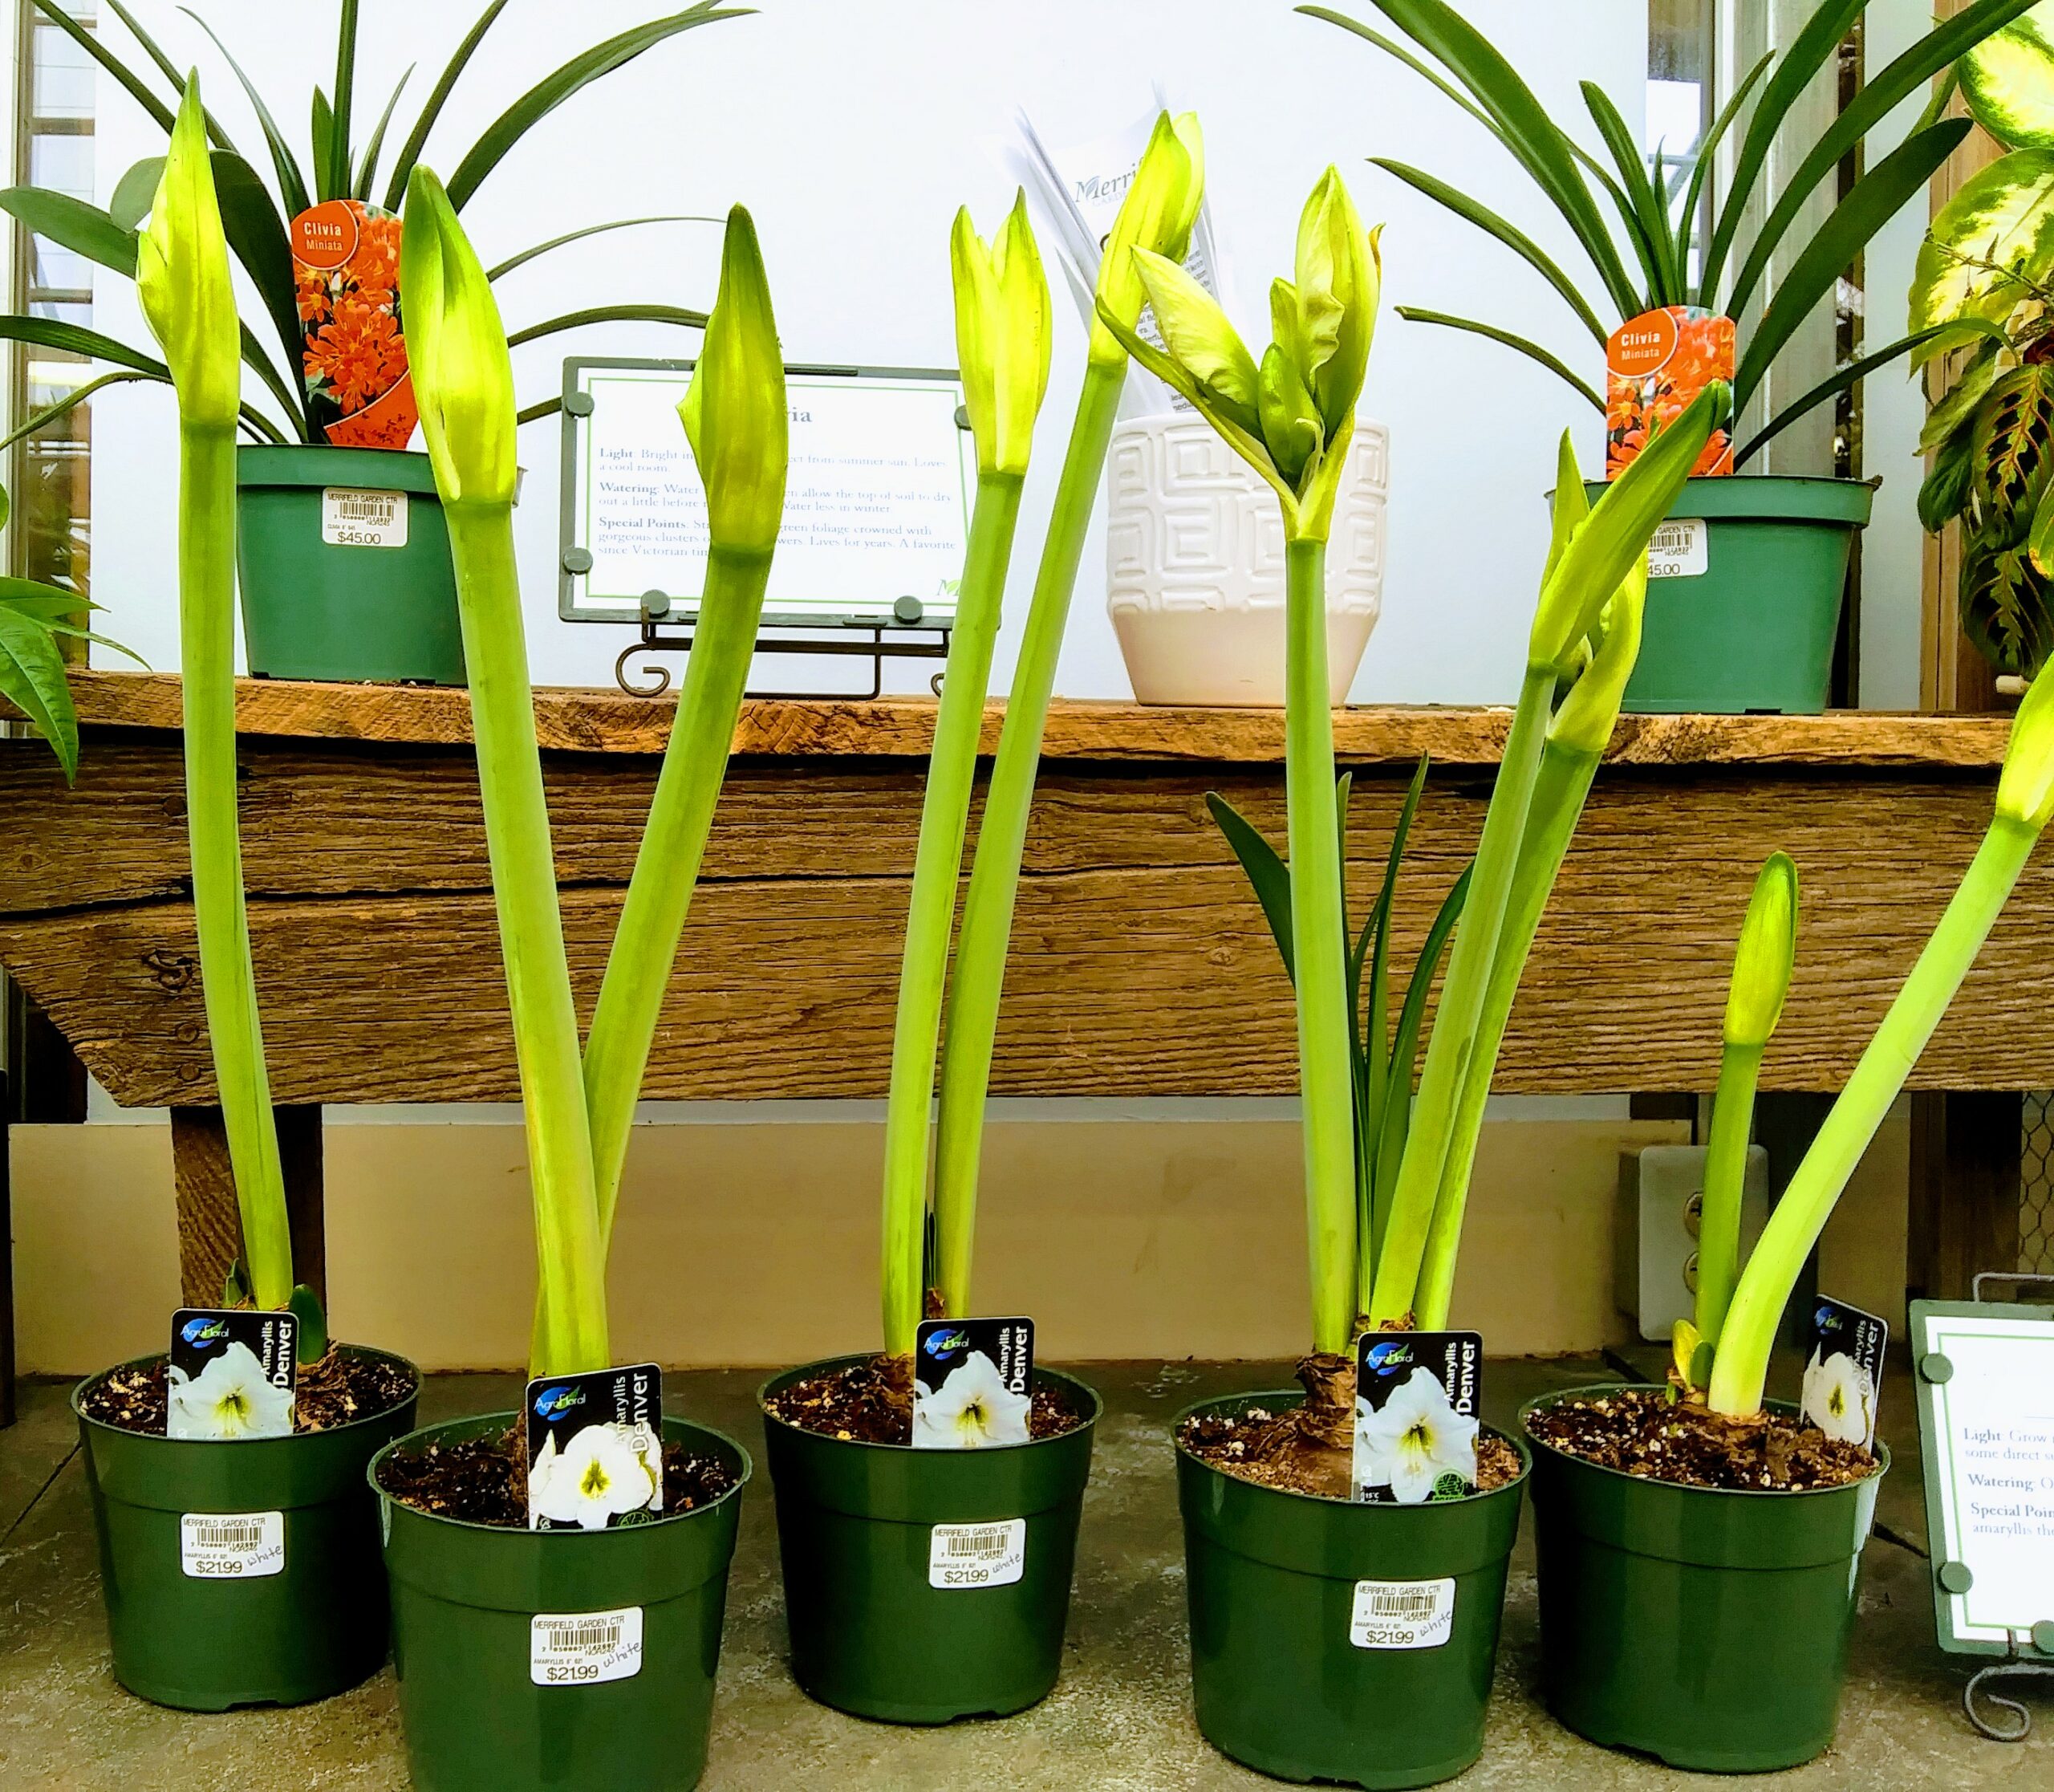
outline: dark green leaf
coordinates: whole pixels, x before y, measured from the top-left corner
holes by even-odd
[[[616,220],[580,228],[537,244],[501,262],[488,270],[487,279],[495,281],[522,265],[556,249],[587,238],[627,228],[660,223],[687,222],[724,225],[725,219],[697,214],[660,214],[647,217]]]
[[[1941,330],[1920,331],[1844,365],[1780,412],[1735,454],[1735,465],[1743,465],[1769,441],[1813,408],[1856,384],[1869,373],[1910,354]]]
[[[351,130],[359,0],[341,0],[328,165],[325,180],[328,197],[345,197],[351,193]]]
[[[1759,230],[1723,308],[1730,316],[1741,312],[1788,231],[1816,189],[1877,124],[1912,93],[1925,86],[1973,44],[2025,10],[2033,0],[1975,0],[1917,43],[1867,82],[1835,118],[1791,177]],[[1909,140],[1920,142],[1929,134],[1923,131]]]
[[[1586,80],[1580,83],[1586,107],[1613,161],[1618,176],[1614,201],[1639,256],[1646,283],[1646,310],[1683,302],[1681,276],[1667,261],[1666,198],[1657,193],[1633,135],[1608,95],[1595,83]]]
[[[1398,43],[1349,16],[1317,5],[1300,5],[1294,9],[1297,13],[1334,24],[1378,47],[1422,76],[1454,104],[1487,128],[1508,148],[1511,146],[1494,120],[1430,65]]]
[[[343,196],[332,185],[330,179],[335,124],[331,102],[322,89],[316,86],[313,91],[311,107],[311,162],[318,183],[315,197],[323,202]]]
[[[1972,491],[1984,526],[2006,546],[2022,540],[2054,471],[2054,364],[2028,363],[1998,379],[1977,412],[1972,433]]]
[[[132,165],[118,181],[108,209],[109,215],[116,223],[132,230],[138,228],[151,211],[166,158],[157,156],[142,159]]]
[[[685,30],[747,14],[751,9],[721,6],[714,0],[702,0],[679,13],[631,28],[580,54],[532,87],[496,120],[464,157],[446,185],[451,206],[460,210],[484,179],[535,123],[587,86],[627,63],[654,46]]]
[[[4,450],[64,415],[106,386],[132,381],[157,379],[156,376],[122,368],[96,376],[75,387],[47,408],[35,414],[0,440],[0,450]],[[4,509],[0,509],[0,526],[4,526],[6,518]]]
[[[255,86],[210,25],[189,6],[180,9],[195,21],[213,43],[242,87],[258,120],[271,154],[286,217],[294,217],[309,208],[309,194],[306,181],[288,143]]]
[[[399,100],[418,64],[408,66],[390,95],[364,150],[351,188],[354,197],[368,203],[384,142]]]
[[[1390,1062],[1388,948],[1402,861],[1412,823],[1423,794],[1430,763],[1429,758],[1423,754],[1394,825],[1383,876],[1358,953],[1351,984],[1351,1013],[1361,1008],[1361,953],[1366,941],[1371,956],[1369,1010],[1366,1026],[1368,1039],[1368,1111],[1373,1121],[1381,1115],[1388,1094]]]
[[[1427,1006],[1434,981],[1464,905],[1474,870],[1473,863],[1463,870],[1437,912],[1409,979],[1392,1045],[1390,1077],[1380,1129],[1375,1184],[1379,1190],[1394,1185],[1403,1153]]]
[[[23,714],[55,752],[67,784],[75,779],[78,758],[77,722],[63,660],[51,629],[39,620],[0,604],[0,693]]]
[[[510,333],[507,339],[509,348],[563,331],[591,324],[619,322],[654,322],[696,328],[704,327],[707,320],[705,313],[670,306],[624,304],[591,307],[554,318]]]
[[[218,202],[228,243],[257,290],[283,351],[283,360],[276,371],[260,359],[251,362],[280,401],[294,426],[303,431],[305,422],[300,384],[303,337],[297,307],[294,268],[286,227],[269,193],[250,165],[237,153],[217,150],[211,159]],[[246,359],[249,359],[250,343],[246,324]]]
[[[1493,47],[1444,0],[1373,0],[1381,10],[1452,74],[1499,126],[1508,146],[1569,224],[1625,316],[1646,308],[1619,259],[1610,232],[1577,169],[1569,140],[1548,116],[1527,85]]]
[[[2008,545],[1985,536],[1971,541],[1964,555],[1959,587],[1960,618],[1963,632],[1999,672],[2030,680],[2038,674],[2054,647],[2054,610],[2050,610],[2050,583],[2035,569],[2024,539]]]
[[[30,230],[102,266],[134,278],[137,264],[137,232],[120,225],[106,211],[65,193],[31,186],[17,186],[0,191],[0,207]]]
[[[1829,58],[1834,55],[1869,0],[1824,0],[1784,53],[1756,108],[1737,153],[1726,197],[1706,250],[1700,278],[1699,304],[1715,311],[1724,309],[1716,296],[1719,280],[1777,136],[1791,110]]]
[[[1561,268],[1533,240],[1497,213],[1435,177],[1411,165],[1384,158],[1370,157],[1372,165],[1384,169],[1495,238],[1532,266],[1565,301],[1601,344],[1608,341],[1608,334],[1598,316]]]
[[[1678,258],[1679,265],[1688,270],[1690,246],[1693,239],[1709,172],[1715,165],[1719,148],[1732,128],[1754,88],[1776,59],[1773,51],[1764,55],[1739,83],[1698,146],[1695,161],[1679,220]],[[1709,308],[1711,303],[1701,289],[1696,303]]]
[[[453,52],[426,101],[396,159],[384,202],[384,209],[397,213],[401,209],[408,180],[450,92],[479,44],[507,3],[507,0],[492,0]]]
[[[1938,534],[1967,509],[1972,486],[1973,461],[1973,429],[1965,429],[1958,431],[1935,450],[1932,467],[1920,490],[1917,504],[1922,526],[1930,533]]]
[[[302,1367],[319,1361],[329,1350],[329,1331],[320,1298],[309,1285],[295,1285],[289,1298],[288,1306],[298,1322],[295,1348],[296,1360]]]
[[[1208,792],[1204,799],[1212,817],[1240,863],[1262,909],[1282,960],[1286,976],[1295,978],[1289,872],[1284,861],[1263,835],[1217,792]]]
[[[247,1283],[240,1256],[232,1261],[225,1274],[220,1304],[223,1308],[233,1309],[248,1305],[252,1298]]]
[[[95,331],[53,319],[16,314],[0,315],[0,339],[17,340],[59,351],[104,360],[168,380],[170,372],[164,363]]]
[[[517,414],[517,425],[528,423],[560,412],[562,402],[561,394],[522,409]]]
[[[1397,307],[1398,315],[1409,321],[1428,323],[1480,335],[1517,351],[1558,376],[1602,414],[1606,406],[1597,392],[1553,354],[1525,338],[1489,324],[1440,312],[1402,306]]]
[[[1910,138],[1857,181],[1791,266],[1752,333],[1735,379],[1734,402],[1737,416],[1761,384],[1776,356],[1873,238],[1914,196],[1924,193],[1930,179],[1972,127],[1967,120],[1946,120]]]
[[[108,72],[168,134],[175,121],[175,110],[156,95],[140,78],[101,43],[95,34],[79,22],[55,0],[32,0],[38,10],[76,42],[96,63]]]

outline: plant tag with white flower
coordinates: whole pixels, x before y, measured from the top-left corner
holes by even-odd
[[[1027,1442],[1030,1439],[1033,1327],[1031,1319],[1016,1318],[924,1321],[917,1327],[912,1442],[915,1449],[966,1449]]]
[[[279,1575],[285,1566],[285,1536],[282,1511],[240,1514],[186,1514],[181,1516],[181,1565],[185,1577],[209,1579],[255,1579]]]
[[[1482,1343],[1480,1335],[1472,1331],[1364,1333],[1358,1343],[1353,1477],[1357,1500],[1374,1503],[1415,1504],[1462,1497],[1476,1488]]]
[[[639,1673],[643,1660],[643,1613],[640,1607],[573,1614],[537,1614],[531,1618],[531,1682],[538,1686],[588,1685],[630,1678]]]
[[[180,1440],[225,1440],[287,1436],[294,1431],[297,1320],[290,1311],[252,1309],[181,1309],[174,1314],[167,1371],[166,1436]]]
[[[527,1383],[526,1404],[530,1528],[599,1530],[646,1521],[663,1509],[660,1370],[652,1363],[562,1376],[538,1378]]]
[[[943,1589],[996,1587],[1018,1583],[1023,1577],[1026,1534],[1025,1518],[969,1524],[939,1524],[932,1527],[929,1571],[930,1587]]]
[[[1363,1580],[1356,1583],[1349,1636],[1353,1646],[1364,1649],[1407,1650],[1439,1648],[1450,1641],[1456,1591],[1454,1578],[1391,1582]]]
[[[1814,1301],[1811,1314],[1800,1415],[1836,1440],[1872,1449],[1876,1435],[1878,1397],[1889,1332],[1886,1320],[1823,1295]]]

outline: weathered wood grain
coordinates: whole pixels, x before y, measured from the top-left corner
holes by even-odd
[[[1994,767],[2001,758],[2007,725],[2001,717],[1843,713],[1816,717],[1640,717],[1623,718],[1610,754],[1617,762],[1650,766],[1744,765]],[[1152,763],[1281,763],[1284,738],[1281,711],[1152,707],[1126,703],[1058,701],[1051,709],[1044,742],[1045,758]],[[239,726],[248,735],[447,746],[469,741],[469,693],[436,689],[241,681],[237,693]],[[737,754],[775,757],[922,757],[929,749],[936,705],[931,699],[889,698],[873,701],[754,700],[745,705],[734,738]],[[1506,710],[1363,707],[1335,712],[1336,752],[1354,763],[1411,763],[1425,751],[1450,766],[1495,764],[1509,717]],[[581,689],[536,693],[537,733],[545,749],[635,754],[661,752],[676,701]],[[72,679],[80,721],[88,726],[176,729],[181,720],[180,685],[175,675],[80,671]],[[991,704],[984,721],[984,750],[994,747],[1003,703]]]

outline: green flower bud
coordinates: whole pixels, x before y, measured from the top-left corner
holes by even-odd
[[[789,417],[783,364],[768,286],[752,221],[746,209],[737,205],[728,216],[719,291],[704,334],[702,348],[680,412],[707,495],[710,531],[715,548],[768,555],[773,551],[781,526],[788,463]]]
[[[1329,167],[1317,185],[1301,213],[1297,245],[1295,294],[1301,323],[1300,372],[1316,403],[1329,441],[1353,417],[1368,364],[1381,289],[1379,234],[1366,232],[1347,189],[1335,169]]]
[[[233,430],[240,404],[240,334],[227,247],[210,163],[197,71],[188,77],[147,227],[139,237],[136,281],[141,307],[173,376],[182,423]]]
[[[1021,193],[993,244],[988,247],[975,231],[967,207],[956,214],[951,242],[959,362],[980,473],[1024,477],[1028,465],[1034,425],[1046,389],[1050,367],[1052,326],[1049,289]]]
[[[1777,1025],[1793,972],[1799,906],[1799,878],[1795,863],[1780,851],[1771,855],[1759,872],[1736,947],[1724,1020],[1723,1037],[1726,1044],[1759,1049],[1766,1046]]]
[[[1549,739],[1565,747],[1594,756],[1602,753],[1610,740],[1626,687],[1640,648],[1648,579],[1645,555],[1633,565],[1591,633],[1589,651],[1566,695],[1562,697],[1549,728]]]
[[[1186,255],[1204,191],[1203,140],[1195,113],[1171,116],[1160,113],[1102,251],[1096,287],[1097,307],[1131,331],[1138,323],[1145,295],[1130,251],[1141,247],[1181,262]],[[1118,366],[1128,353],[1116,333],[1102,321],[1094,321],[1090,339],[1090,359],[1101,365]]]

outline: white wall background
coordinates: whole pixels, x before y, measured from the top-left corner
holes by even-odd
[[[790,360],[953,365],[946,230],[959,202],[992,225],[1011,197],[995,148],[1021,105],[1054,145],[1092,137],[1148,110],[1153,83],[1204,122],[1213,215],[1231,274],[1230,308],[1252,334],[1264,326],[1268,280],[1288,267],[1299,203],[1327,162],[1342,167],[1367,220],[1386,220],[1386,310],[1363,404],[1395,437],[1386,612],[1353,693],[1357,701],[1509,701],[1541,555],[1555,437],[1573,424],[1589,464],[1600,449],[1597,414],[1545,373],[1494,346],[1396,319],[1396,303],[1474,312],[1521,328],[1595,372],[1593,344],[1524,266],[1362,161],[1370,152],[1408,160],[1488,200],[1559,255],[1573,254],[1565,232],[1484,130],[1380,51],[1277,0],[761,0],[759,14],[685,34],[559,109],[485,183],[464,215],[487,262],[584,221],[749,204],[761,230]],[[163,668],[175,666],[173,418],[168,392],[126,386],[95,402],[95,590],[112,632]],[[1564,120],[1583,117],[1576,83],[1597,80],[1637,121],[1646,68],[1646,0],[1471,0],[1464,6]],[[596,302],[711,303],[718,232],[677,226],[609,237],[518,270],[500,291],[509,327]],[[467,72],[429,144],[428,161],[444,171],[509,100],[573,52],[660,10],[655,0],[514,0]],[[557,425],[552,419],[524,433],[529,482],[519,524],[535,675],[539,682],[608,683],[623,632],[555,618]],[[333,0],[197,0],[298,143],[313,85],[332,83]],[[364,0],[356,108],[372,120],[402,68],[420,63],[388,142],[397,142],[477,5]],[[1004,687],[1082,368],[1082,327],[1059,294],[1060,331],[994,681]],[[1057,685],[1070,697],[1126,697],[1129,689],[1102,601],[1102,542],[1089,545]],[[261,135],[219,54],[168,0],[134,0],[136,14],[175,59],[198,64],[209,104],[262,169]],[[689,355],[696,337],[657,327],[610,326],[518,351],[524,402],[557,389],[564,354]],[[97,178],[103,201],[133,161],[161,150],[161,134],[116,86],[100,81]],[[95,291],[95,325],[128,340],[148,340],[128,282],[107,276]],[[111,45],[132,47],[111,14],[100,27]]]

